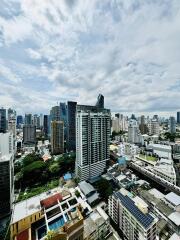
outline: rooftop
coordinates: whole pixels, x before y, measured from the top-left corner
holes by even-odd
[[[169,193],[165,196],[165,198],[166,200],[171,203],[175,206],[176,206],[180,205],[180,196],[174,193],[175,192],[171,192]]]
[[[90,184],[85,181],[83,181],[78,184],[80,188],[83,192],[86,196],[87,195],[92,192],[95,191],[94,187]]]
[[[38,195],[25,200],[17,203],[14,206],[14,214],[12,215],[11,224],[12,224],[19,221],[20,220],[28,216],[41,210],[41,203],[40,205],[41,200],[47,199],[47,197],[49,197],[53,195],[58,193],[58,189],[56,188],[54,189],[52,189],[51,192],[44,192]]]
[[[170,214],[168,218],[176,225],[179,227],[180,225],[180,212],[174,212]]]
[[[114,193],[115,197],[119,199],[126,208],[136,219],[142,226],[146,229],[153,223],[154,219],[149,213],[144,214],[142,211],[141,212],[137,206],[136,206],[134,201],[127,196],[126,196],[119,192],[115,192],[117,193]]]

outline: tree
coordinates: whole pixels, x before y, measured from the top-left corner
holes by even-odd
[[[97,182],[96,185],[97,188],[99,193],[100,193],[100,195],[104,200],[108,200],[108,198],[113,192],[112,186],[111,185],[108,180],[102,178],[102,179]]]
[[[23,159],[23,167],[24,167],[36,161],[43,161],[43,160],[40,155],[33,153],[29,154]]]

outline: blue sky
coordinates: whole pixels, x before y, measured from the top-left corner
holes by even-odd
[[[161,112],[172,114],[180,109],[180,0],[174,0],[90,0],[13,0],[0,0],[0,106],[15,108],[19,113],[32,112],[49,112],[50,107],[61,101],[74,100],[82,104],[94,104],[97,96],[100,92],[105,96],[105,103],[112,111],[154,113]]]

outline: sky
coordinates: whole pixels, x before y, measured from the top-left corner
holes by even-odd
[[[51,107],[60,102],[66,102],[67,100],[76,101],[81,104],[94,104],[99,93],[103,94],[105,98],[105,106],[113,112],[138,113],[151,113],[174,114],[180,107],[180,0],[86,0],[0,0],[0,107],[13,107],[20,113],[30,112],[37,113],[48,113]]]

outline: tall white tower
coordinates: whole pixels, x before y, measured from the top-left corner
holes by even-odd
[[[85,180],[93,178],[102,174],[106,167],[106,161],[109,160],[109,155],[110,133],[110,110],[102,108],[95,106],[89,106],[77,105],[76,120],[76,176],[81,180]]]

